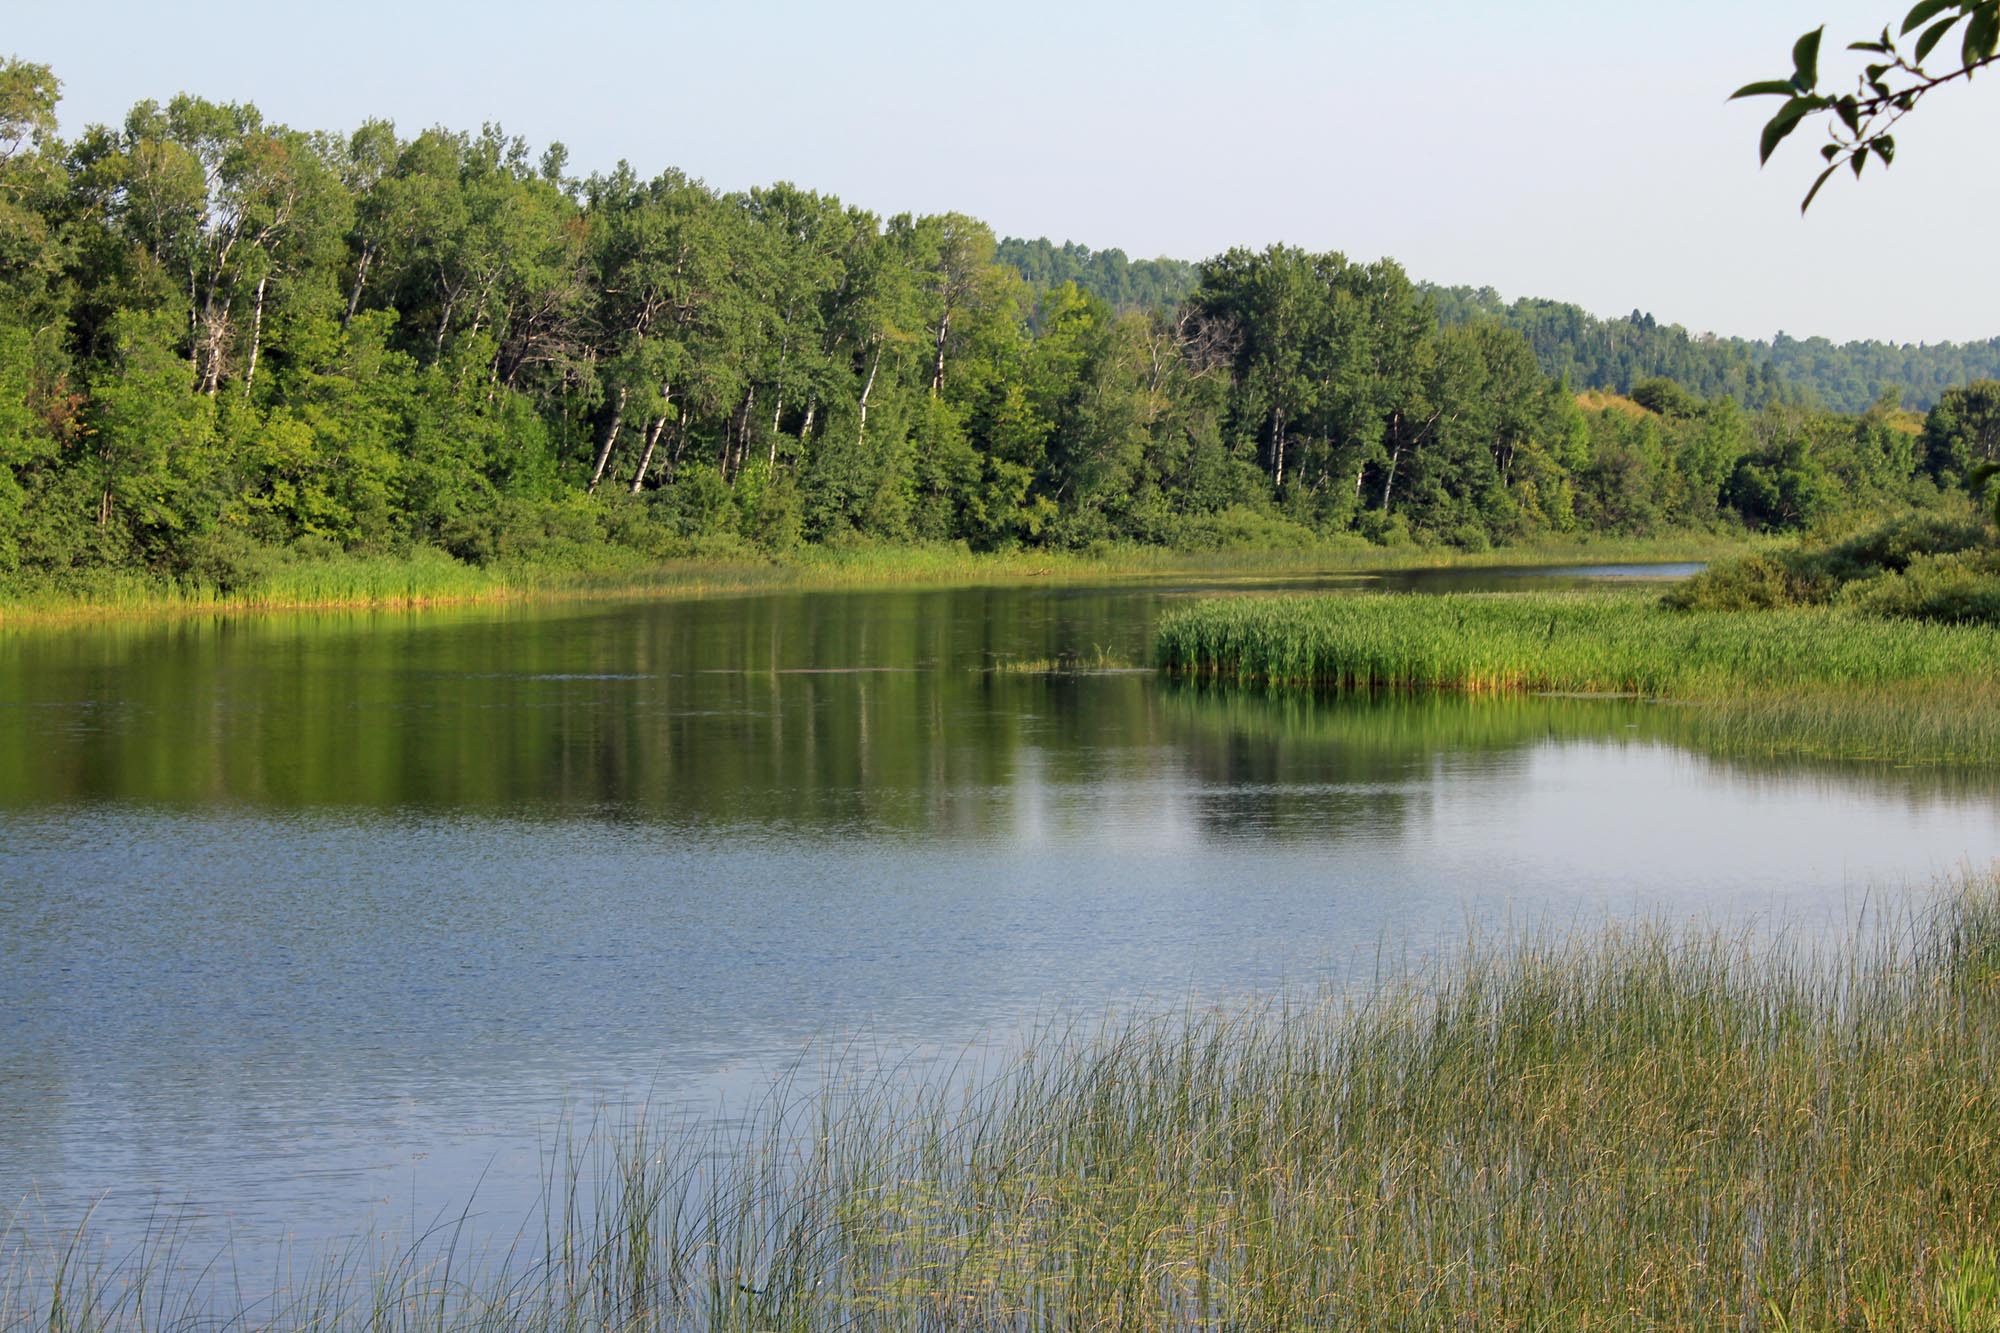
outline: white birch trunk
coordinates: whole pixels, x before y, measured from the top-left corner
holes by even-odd
[[[630,489],[632,494],[636,495],[640,493],[654,455],[656,447],[669,417],[664,413],[654,420],[647,433],[646,442],[638,468]]]
[[[857,435],[857,444],[864,442],[869,398],[879,367],[882,354],[882,346],[878,340],[875,356],[858,402],[859,416]]]
[[[614,412],[596,461],[592,476],[586,492],[594,493],[601,481],[612,453],[622,422],[622,414],[628,392],[622,388],[618,392]]]
[[[261,341],[261,323],[268,280],[268,274],[257,285],[253,309],[252,339],[244,386],[244,397],[249,397],[258,365]]]

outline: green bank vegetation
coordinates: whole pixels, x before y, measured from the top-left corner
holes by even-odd
[[[1843,539],[1775,548],[1719,562],[1667,593],[1665,604],[1677,610],[1735,610],[1837,605],[1869,615],[1950,623],[2000,625],[2000,549],[1986,525],[1976,519],[1945,514],[1912,515]]]
[[[276,125],[252,106],[185,95],[136,105],[120,124],[58,134],[59,81],[47,66],[0,59],[0,602],[151,599],[175,590],[260,603],[400,601],[566,581],[603,582],[692,557],[738,565],[820,548],[960,544],[974,552],[1302,550],[1351,542],[1467,550],[1584,537],[1794,531],[1833,515],[1937,500],[1994,451],[2000,386],[1940,382],[1981,371],[1956,361],[1924,382],[1936,401],[1921,419],[1877,395],[1846,416],[1782,393],[1770,374],[1698,374],[1684,334],[1634,362],[1632,330],[1510,316],[1417,284],[1399,266],[1279,245],[1143,269],[1026,245],[1002,252],[988,227],[959,213],[884,216],[789,183],[725,193],[674,170],[574,175],[559,144],[539,154],[498,130],[406,134],[380,120],[341,134]],[[1587,387],[1630,392],[1618,405],[1578,402]]]
[[[0,598],[0,626],[193,611],[257,611],[323,608],[406,608],[481,602],[551,599],[696,596],[761,590],[1102,581],[1161,576],[1273,578],[1425,568],[1464,568],[1594,562],[1703,560],[1753,547],[1740,536],[1685,534],[1648,538],[1553,538],[1478,552],[1448,547],[1381,547],[1356,539],[1316,542],[1289,549],[1251,546],[1190,550],[1122,544],[1086,551],[1034,548],[974,552],[962,543],[806,545],[776,555],[732,545],[677,559],[651,559],[615,546],[584,548],[476,565],[426,547],[388,555],[263,550],[252,565],[215,578],[192,573],[174,577],[127,570],[97,570],[37,584],[19,584]]]
[[[1639,926],[1557,940],[1530,937],[1387,979],[1360,995],[1045,1033],[999,1077],[909,1086],[842,1082],[735,1128],[685,1135],[634,1132],[552,1162],[548,1214],[507,1256],[469,1257],[454,1235],[377,1266],[337,1263],[254,1306],[258,1327],[867,1329],[1714,1328],[1990,1329],[2000,1317],[2000,1081],[2000,906],[1984,881],[1822,949]],[[199,1317],[184,1272],[154,1257],[94,1264],[81,1237],[62,1256],[14,1245],[2,1311],[14,1322],[86,1330]]]

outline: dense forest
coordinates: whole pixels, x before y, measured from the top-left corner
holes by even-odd
[[[539,153],[495,127],[405,135],[381,121],[341,135],[276,126],[251,107],[182,96],[64,141],[55,132],[56,80],[44,66],[0,62],[0,572],[44,582],[111,567],[227,582],[260,551],[391,552],[437,547],[466,560],[576,556],[610,542],[651,555],[820,543],[947,541],[983,548],[1128,542],[1204,547],[1318,540],[1344,533],[1479,545],[1553,532],[1646,533],[1674,527],[1796,527],[1838,510],[1932,496],[1996,447],[1993,389],[1947,393],[1927,425],[1882,403],[1846,417],[1680,363],[1629,384],[1630,397],[1579,399],[1585,376],[1547,373],[1535,334],[1416,283],[1398,267],[1283,247],[1231,251],[1181,272],[1072,248],[1014,247],[1039,276],[1029,282],[982,223],[959,214],[883,216],[791,184],[721,193],[677,172],[570,174],[560,145]],[[1100,269],[1126,274],[1110,297],[1092,290]]]

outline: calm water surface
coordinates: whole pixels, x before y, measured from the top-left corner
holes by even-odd
[[[1200,586],[1160,582],[1114,588],[786,594],[711,601],[148,623],[0,635],[0,1204],[61,1224],[96,1202],[95,1227],[114,1245],[168,1205],[255,1265],[278,1242],[405,1234],[470,1199],[508,1230],[534,1209],[548,1140],[567,1109],[740,1105],[801,1052],[848,1047],[884,1061],[1000,1041],[1039,1020],[1366,980],[1384,949],[1421,954],[1498,923],[1591,924],[1631,914],[1813,932],[2000,854],[2000,792],[1987,774],[1715,761],[1673,747],[1659,708],[1622,701],[1337,701],[1174,686],[1141,671],[1027,676],[994,666],[1072,654],[1143,662],[1155,615]],[[1519,571],[1389,579],[1407,588],[1522,586]]]

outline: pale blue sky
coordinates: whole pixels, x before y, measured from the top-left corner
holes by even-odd
[[[1906,124],[1893,173],[1830,187],[1803,221],[1795,207],[1817,164],[1816,141],[1795,143],[1760,174],[1754,147],[1765,104],[1724,103],[1739,83],[1782,73],[1793,37],[1825,20],[1840,42],[1878,30],[1901,0],[1743,0],[1352,3],[1252,0],[1239,6],[1031,1],[989,9],[902,1],[690,3],[275,3],[223,14],[160,4],[15,1],[0,50],[54,65],[65,84],[64,128],[120,119],[131,101],[183,91],[257,103],[269,117],[303,128],[349,128],[370,115],[391,117],[404,132],[497,120],[537,146],[559,137],[581,171],[628,159],[644,173],[675,165],[726,189],[787,178],[877,211],[961,209],[1008,233],[1196,259],[1231,245],[1284,241],[1364,258],[1392,255],[1418,277],[1571,300],[1604,314],[1641,307],[1698,330],[1934,341],[2000,335],[2000,259],[1991,243],[2000,201],[1993,151],[2000,85],[1950,90]]]

